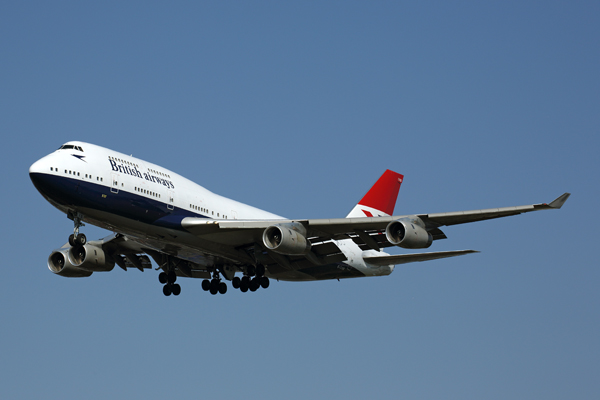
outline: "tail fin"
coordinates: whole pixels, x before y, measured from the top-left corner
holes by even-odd
[[[399,190],[404,177],[403,175],[387,169],[383,174],[347,216],[347,218],[382,216],[389,216],[393,215],[394,210]]]

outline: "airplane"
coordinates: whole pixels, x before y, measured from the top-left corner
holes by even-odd
[[[32,164],[29,170],[30,179],[41,195],[74,222],[74,229],[65,245],[52,251],[47,262],[49,270],[62,277],[90,277],[94,272],[111,271],[116,265],[126,271],[133,268],[143,271],[152,268],[151,257],[161,271],[158,276],[165,296],[180,295],[181,287],[177,282],[178,277],[202,278],[201,288],[214,295],[227,293],[227,281],[242,292],[268,288],[272,279],[284,281],[307,281],[390,275],[396,265],[478,253],[474,249],[391,255],[381,250],[393,246],[409,249],[428,249],[434,241],[447,238],[440,227],[510,216],[539,210],[560,209],[571,194],[567,192],[551,202],[521,206],[445,213],[402,215],[393,214],[403,175],[387,169],[345,218],[321,219],[288,219],[218,195],[191,181],[161,166],[93,144],[71,140],[55,151]],[[86,222],[113,232],[101,240],[89,241],[80,229]]]

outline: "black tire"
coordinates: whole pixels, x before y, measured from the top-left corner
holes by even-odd
[[[216,295],[218,292],[218,288],[214,288],[211,284],[210,292],[212,295]]]
[[[85,235],[81,233],[80,235],[79,233],[75,239],[76,244],[82,246],[86,244],[87,243],[87,239]]]
[[[75,240],[74,234],[71,234],[68,239],[68,241],[71,246],[75,246],[76,245]]]
[[[216,292],[218,292],[219,288],[219,283],[221,282],[217,279],[215,278],[210,281],[210,290],[212,294],[213,290]]]
[[[167,284],[163,286],[163,294],[166,296],[170,296],[172,294],[171,285]]]
[[[219,285],[219,289],[218,289],[220,294],[225,294],[227,291],[227,286],[224,282],[220,282]]]
[[[262,288],[267,289],[269,287],[270,283],[269,278],[263,276],[260,281],[260,286],[261,284]]]
[[[171,289],[174,296],[178,296],[181,292],[181,288],[179,284],[173,284]]]
[[[241,279],[241,284],[243,284],[247,287],[248,287],[250,282],[250,278],[247,276],[243,276]]]
[[[232,280],[232,286],[234,289],[238,289],[240,288],[241,280],[239,277],[234,277]]]
[[[254,276],[256,271],[254,267],[255,266],[250,265],[248,266],[247,267],[247,274],[250,276]]]
[[[262,277],[265,273],[265,267],[262,265],[258,265],[256,268],[256,276],[258,277]]]
[[[209,280],[208,279],[204,279],[202,282],[202,288],[205,292],[206,291],[210,290],[210,286],[211,284]]]
[[[260,284],[257,278],[255,278],[250,281],[249,288],[250,291],[255,292],[260,286]]]
[[[242,280],[240,284],[240,291],[244,293],[248,291],[249,285],[248,287],[249,283],[250,282]]]
[[[175,283],[177,279],[177,276],[175,272],[173,271],[169,271],[167,274],[168,282],[171,283]]]
[[[158,278],[160,283],[162,284],[166,284],[167,282],[167,274],[164,272],[160,272]]]

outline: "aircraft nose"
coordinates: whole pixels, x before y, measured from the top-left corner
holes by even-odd
[[[46,172],[44,158],[41,159],[35,162],[30,166],[29,171],[30,176],[33,174],[39,173]]]
[[[45,157],[37,161],[32,164],[29,169],[29,175],[32,182],[37,189],[39,191],[43,194],[49,191],[49,186],[48,178],[50,173],[51,173],[49,160]]]

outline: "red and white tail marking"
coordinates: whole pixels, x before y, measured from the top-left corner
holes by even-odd
[[[359,202],[347,216],[347,218],[385,216],[389,216],[393,215],[396,202],[400,187],[404,177],[403,175],[387,169],[383,174]]]

